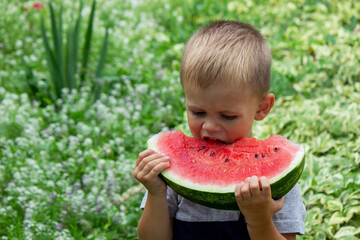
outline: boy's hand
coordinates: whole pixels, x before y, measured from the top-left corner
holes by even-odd
[[[249,226],[263,226],[264,224],[268,224],[272,217],[277,211],[281,210],[283,206],[284,200],[283,198],[277,200],[273,200],[271,196],[271,191],[270,184],[267,178],[263,177],[259,178],[254,176],[246,180],[244,183],[238,184],[235,189],[235,195],[237,203]]]
[[[164,181],[158,176],[163,170],[170,166],[169,157],[163,155],[158,153],[151,149],[147,149],[139,154],[138,157],[133,174],[134,177],[145,186],[149,193],[154,195],[164,193],[166,193],[166,185]]]

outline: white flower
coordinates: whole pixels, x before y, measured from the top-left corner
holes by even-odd
[[[121,211],[124,212],[126,211],[126,207],[123,205],[121,205],[120,208]]]
[[[83,146],[88,147],[92,145],[92,143],[93,143],[91,138],[86,138],[83,143]]]

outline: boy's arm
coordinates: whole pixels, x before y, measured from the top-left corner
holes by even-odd
[[[281,234],[275,226],[272,220],[272,216],[283,207],[284,199],[273,200],[271,197],[271,191],[269,181],[264,177],[259,178],[255,176],[236,186],[235,195],[238,205],[246,220],[249,234],[252,240],[263,239],[282,239],[282,240],[286,239],[291,240],[296,239],[295,234]],[[261,184],[261,190],[259,189]]]
[[[138,231],[139,239],[155,239],[159,240],[172,239],[172,221],[169,216],[167,200],[167,188],[165,182],[158,176],[161,171],[170,166],[169,159],[168,157],[161,155],[150,149],[149,149],[139,154],[133,174],[133,176],[147,188],[148,194],[146,204],[138,225]]]
[[[160,239],[158,240],[165,239],[172,239],[172,228],[173,220],[169,217],[167,201],[166,196],[166,191],[164,196],[158,195],[153,195],[149,193],[148,194],[145,207],[142,215],[139,222],[138,227],[138,234],[140,240],[145,239]]]
[[[248,223],[248,230],[250,237],[252,240],[263,239],[271,239],[292,240],[296,240],[296,235],[293,233],[283,234],[279,233],[279,232],[272,221],[272,220],[268,222],[265,222],[267,221],[261,222],[260,221],[258,225],[250,225],[250,227]]]

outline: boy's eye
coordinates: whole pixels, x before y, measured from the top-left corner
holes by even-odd
[[[222,118],[226,120],[233,120],[237,118],[237,116],[231,116],[225,115],[221,115]]]
[[[193,115],[198,116],[205,116],[206,112],[200,111],[191,111]]]

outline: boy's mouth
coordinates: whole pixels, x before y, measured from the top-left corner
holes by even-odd
[[[203,140],[208,141],[214,141],[224,144],[226,144],[226,142],[222,140],[215,138],[213,138],[205,136],[204,138],[203,136]]]

